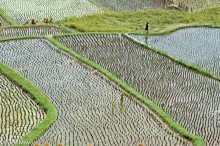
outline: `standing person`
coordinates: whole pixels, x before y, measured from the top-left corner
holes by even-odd
[[[147,22],[145,29],[146,32],[148,33],[149,28],[147,27],[149,27]]]

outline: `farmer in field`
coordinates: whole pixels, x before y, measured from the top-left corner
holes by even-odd
[[[32,19],[31,22],[31,24],[36,24],[36,20],[34,19]]]
[[[147,23],[145,28],[145,32],[149,33],[148,32],[148,28],[149,30],[148,25],[148,23]]]
[[[147,23],[145,28],[145,32],[149,33],[148,32],[148,23]]]

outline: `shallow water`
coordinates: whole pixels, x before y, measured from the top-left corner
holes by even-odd
[[[140,35],[129,35],[131,36],[140,42],[149,44],[152,47],[166,52],[171,56],[185,61],[197,66],[204,68],[204,69],[213,73],[217,76],[220,76],[220,56],[219,58],[220,52],[220,29],[216,28],[208,28],[202,27],[200,28],[188,28],[179,30],[167,35],[153,36],[147,37]]]

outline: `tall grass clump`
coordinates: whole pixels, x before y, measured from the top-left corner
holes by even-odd
[[[216,7],[214,8],[210,8],[202,11],[196,12],[175,11],[167,10],[143,10],[133,12],[129,11],[125,11],[116,13],[107,12],[103,14],[96,14],[87,16],[79,17],[81,18],[71,17],[65,18],[63,22],[66,26],[71,27],[80,31],[85,32],[130,32],[143,33],[146,22],[150,23],[149,24],[149,33],[158,33],[166,31],[175,29],[181,27],[204,25],[215,26],[220,26],[220,15],[218,15],[220,12],[220,7]]]

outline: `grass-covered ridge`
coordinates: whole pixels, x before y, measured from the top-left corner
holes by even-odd
[[[0,64],[0,72],[2,73],[9,78],[19,86],[28,92],[34,97],[36,102],[43,107],[47,114],[46,118],[36,127],[20,140],[24,144],[16,144],[19,146],[27,145],[25,143],[33,142],[36,138],[37,138],[46,130],[50,127],[50,126],[55,120],[57,116],[57,112],[55,107],[54,106],[46,96],[36,87],[29,81],[21,76],[21,75],[12,69],[5,65],[1,63]]]
[[[6,21],[8,21],[6,22],[12,25],[17,25],[17,22],[11,18],[11,17],[6,14],[8,13],[5,13],[0,7],[0,17],[1,17]]]
[[[201,11],[189,13],[189,12],[174,11],[162,10],[150,10],[131,12],[129,11],[125,11],[117,13],[112,13],[108,12],[103,14],[97,14],[86,16],[80,18],[72,17],[66,18],[63,20],[66,26],[68,26],[84,32],[128,32],[143,33],[145,26],[146,22],[149,22],[150,35],[151,34],[168,32],[181,27],[194,26],[220,26],[220,7],[214,7],[216,8],[211,8]]]
[[[200,137],[192,134],[180,126],[174,121],[161,109],[154,103],[147,98],[142,95],[138,92],[132,88],[127,84],[121,80],[117,78],[114,74],[105,69],[99,65],[82,56],[74,51],[66,47],[53,38],[49,37],[46,38],[54,45],[61,50],[67,53],[76,58],[87,65],[97,70],[104,75],[109,79],[115,83],[127,92],[132,95],[136,98],[141,101],[153,111],[159,117],[174,131],[178,133],[183,137],[193,142],[193,144],[197,146],[201,146],[205,145],[204,140]]]

